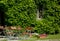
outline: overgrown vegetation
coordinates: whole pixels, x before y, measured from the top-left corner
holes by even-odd
[[[0,1],[0,3],[3,3],[6,7],[7,5],[7,11],[4,13],[6,14],[5,21],[5,25],[12,26],[18,26],[19,25],[23,27],[30,26],[31,26],[32,23],[34,23],[36,14],[35,12],[36,10],[35,11],[36,7],[35,4],[33,0],[4,0]],[[3,9],[2,8],[2,10],[3,10]]]
[[[44,33],[51,34],[55,34],[60,33],[60,3],[59,5],[60,0],[35,0],[35,2],[37,6],[37,8],[41,10],[43,13],[42,12],[43,17],[42,15],[42,20],[37,21],[36,24],[36,28],[35,26],[36,29],[35,30],[39,33]],[[41,9],[42,7],[42,11]]]
[[[60,0],[0,0],[0,4],[1,4],[1,3],[5,5],[6,6],[2,8],[6,8],[5,7],[7,8],[5,12],[4,11],[5,17],[4,25],[11,26],[18,26],[19,25],[23,27],[29,26],[33,26],[34,27],[34,31],[38,33],[44,33],[51,34],[55,34],[60,33]],[[36,9],[40,9],[38,10],[43,12],[42,15],[42,19],[41,20],[37,20],[36,22]],[[5,9],[4,10],[0,8],[3,12]],[[0,6],[1,6],[2,5],[0,5]]]

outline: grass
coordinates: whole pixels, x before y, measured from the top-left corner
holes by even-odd
[[[0,40],[3,41],[8,41],[6,40]]]
[[[49,35],[45,38],[44,39],[40,39],[40,40],[49,39],[60,39],[60,34],[55,34],[57,35]]]
[[[27,39],[21,40],[17,40],[20,41],[32,41],[41,40],[45,40],[52,39],[50,40],[57,39],[57,40],[60,39],[60,34],[55,34],[57,35],[48,35],[46,38],[42,39],[34,37],[31,38],[26,40]],[[8,40],[4,40],[2,41],[6,41]]]
[[[48,35],[48,39],[60,39],[60,34],[55,34],[57,35]]]
[[[54,41],[56,39],[58,40],[56,41],[60,41],[59,38],[60,40],[60,34],[55,34],[57,35],[48,35],[46,38],[42,39],[34,37],[34,38],[27,40],[21,40],[24,41],[32,41],[43,40],[49,40],[50,39]]]

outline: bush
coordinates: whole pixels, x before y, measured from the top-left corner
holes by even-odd
[[[5,4],[5,7],[6,5],[8,10],[5,12],[4,12],[6,16],[5,17],[5,25],[12,26],[18,26],[19,25],[23,27],[29,26],[34,23],[34,22],[36,18],[35,19],[36,15],[36,11],[35,13],[36,9],[36,7],[34,1],[32,0],[12,0],[8,1],[10,0],[3,1],[5,0],[1,0],[0,2],[4,4]],[[3,9],[2,8],[2,10],[3,10]]]
[[[59,1],[60,2],[59,0],[34,0],[36,4],[38,9],[43,12],[41,13],[42,15],[42,20],[40,20],[36,22],[35,31],[39,33],[43,33],[54,34],[55,33],[56,34],[60,32],[59,30],[60,28],[60,9],[59,11],[60,7]]]
[[[36,22],[35,26],[34,31],[41,34],[45,33],[48,34],[55,34],[59,33],[59,25],[52,23],[54,22],[49,22],[48,20],[42,19],[43,20],[36,21]]]

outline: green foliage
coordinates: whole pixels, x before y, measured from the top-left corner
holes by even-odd
[[[44,9],[44,11],[42,10],[43,11],[43,14],[42,15],[43,15],[43,18],[42,18],[43,20],[41,20],[36,22],[37,23],[35,28],[37,28],[35,29],[37,32],[39,32],[39,33],[48,33],[48,34],[50,33],[50,34],[59,33],[59,28],[60,28],[60,1],[59,0],[35,0],[35,3],[36,3],[38,9],[41,9],[41,8]],[[37,29],[37,30],[36,30]]]
[[[44,33],[51,34],[55,34],[59,33],[59,25],[57,24],[52,23],[54,22],[49,22],[48,20],[44,19],[43,20],[37,21],[36,22],[35,26],[34,31],[40,33],[40,34]]]
[[[6,16],[5,21],[5,25],[12,26],[20,25],[20,26],[24,27],[29,26],[33,23],[34,23],[35,18],[36,14],[35,15],[36,8],[35,4],[33,0],[4,0],[6,1],[3,0],[1,1],[0,2],[6,5],[8,9],[6,13],[5,11]]]
[[[1,10],[4,11],[5,14],[5,25],[12,26],[18,26],[19,25],[23,27],[30,26],[35,26],[34,31],[40,33],[46,33],[51,34],[60,33],[60,0],[0,0],[0,3],[2,3],[6,6],[2,8]],[[37,9],[41,10],[43,12],[42,17],[43,15],[42,20],[36,21],[36,9]],[[42,10],[43,8],[45,10]],[[4,8],[4,10],[2,9]],[[0,6],[1,6],[1,5],[0,4]],[[6,7],[6,8],[5,9],[5,7]],[[38,8],[36,8],[36,7],[37,7]]]

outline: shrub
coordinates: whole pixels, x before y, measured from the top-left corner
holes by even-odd
[[[3,1],[5,0],[1,0],[0,2],[4,4],[5,4],[5,7],[6,5],[8,10],[5,12],[6,17],[5,15],[5,23],[4,21],[5,25],[12,26],[18,26],[19,25],[23,27],[30,26],[33,22],[34,24],[34,22],[36,18],[35,19],[36,15],[36,11],[35,13],[36,9],[36,7],[34,1],[32,0],[12,0],[8,1],[10,0]],[[3,10],[3,9],[2,8],[2,10]]]
[[[48,34],[54,34],[59,33],[59,25],[52,23],[54,22],[49,22],[49,21],[44,19],[42,20],[36,21],[36,22],[35,26],[34,31],[41,34],[45,33]]]
[[[36,22],[35,31],[39,33],[43,33],[54,34],[55,32],[55,34],[59,33],[60,25],[60,9],[59,11],[60,7],[59,1],[60,2],[59,0],[34,0],[37,6],[37,8],[41,11],[42,11],[41,15],[42,13],[42,20],[40,20]]]

